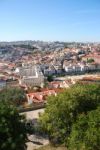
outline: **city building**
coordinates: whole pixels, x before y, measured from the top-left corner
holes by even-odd
[[[4,80],[0,80],[0,90],[4,89],[5,87],[6,89],[6,81]]]
[[[36,65],[23,65],[23,66],[19,68],[20,81],[19,79],[20,86],[21,85],[25,85],[29,87],[37,86],[42,87],[43,87],[44,83],[44,77],[42,72],[40,68],[40,66]]]

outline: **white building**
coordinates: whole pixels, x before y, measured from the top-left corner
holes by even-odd
[[[64,66],[64,71],[65,69],[66,73],[79,73],[88,71],[89,69],[88,65],[78,64],[72,64]]]
[[[77,73],[77,72],[81,72],[82,70],[80,65],[74,65],[73,67],[73,71]]]
[[[97,70],[100,70],[100,64],[97,64]]]
[[[30,66],[24,65],[26,66],[21,67],[19,70],[20,79],[19,82],[21,85],[34,86],[38,86],[43,87],[44,83],[44,77],[42,72],[39,66],[33,65],[35,66],[30,65],[32,66],[28,65]]]
[[[49,75],[53,75],[57,72],[56,71],[53,65],[49,65],[51,66],[46,66],[43,70],[44,75],[48,76]]]
[[[73,66],[65,66],[64,68],[67,73],[72,73],[73,71]]]
[[[0,89],[2,89],[6,88],[6,81],[2,80],[0,80]]]
[[[86,65],[81,65],[81,71],[85,72],[89,70],[89,67]]]
[[[62,66],[60,65],[54,65],[55,71],[56,69],[56,74],[61,74],[62,72]]]
[[[88,67],[90,71],[92,71],[96,70],[96,64],[88,64]]]

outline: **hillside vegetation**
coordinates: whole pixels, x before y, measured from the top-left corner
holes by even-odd
[[[100,150],[100,100],[100,84],[77,84],[72,87],[64,92],[55,97],[52,96],[48,98],[47,106],[43,115],[41,115],[40,119],[39,119],[41,131],[47,134],[49,138],[51,143],[55,145],[61,144],[65,144],[65,145],[68,149],[69,150]]]

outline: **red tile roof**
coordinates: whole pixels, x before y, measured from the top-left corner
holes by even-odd
[[[27,94],[27,97],[31,97],[34,103],[35,102],[44,102],[44,99],[45,101],[47,97],[51,95],[56,95],[58,93],[64,91],[61,89],[55,89],[51,90],[48,90],[40,92],[36,92]]]

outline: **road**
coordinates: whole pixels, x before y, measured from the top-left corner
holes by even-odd
[[[28,137],[30,141],[36,141],[34,142],[29,142],[25,143],[27,144],[27,150],[32,150],[37,149],[42,146],[47,145],[48,145],[49,142],[48,139],[46,139],[42,137],[34,135],[31,135]],[[38,119],[39,118],[39,114],[44,112],[44,109],[37,109],[39,110],[35,110],[22,113],[20,113],[25,115],[27,120],[34,119]]]
[[[100,73],[96,73],[98,74],[91,74],[77,75],[72,75],[74,76],[67,75],[63,77],[57,77],[54,79],[58,80],[62,80],[73,79],[75,80],[76,78],[76,80],[81,79],[85,77],[100,77]]]
[[[40,109],[31,111],[24,112],[20,114],[24,114],[25,115],[27,120],[34,119],[38,119],[39,118],[39,114],[44,112],[44,108]]]

